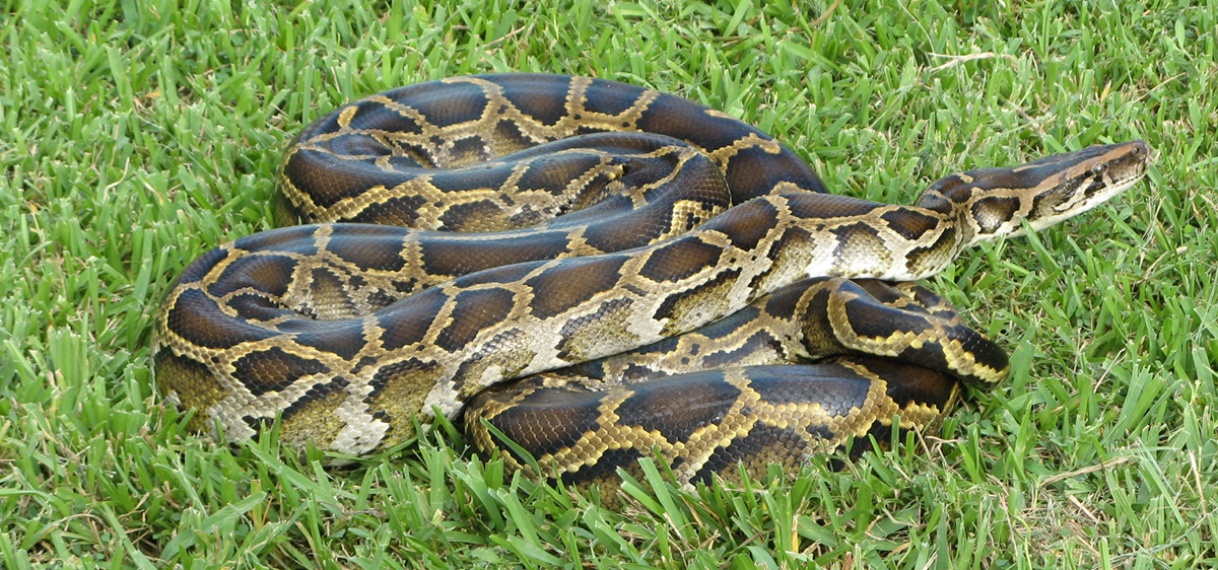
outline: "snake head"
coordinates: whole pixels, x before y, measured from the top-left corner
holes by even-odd
[[[1151,157],[1151,150],[1145,142],[1136,140],[1117,144],[1092,146],[1081,150],[1051,156],[1011,168],[986,168],[949,176],[933,184],[918,203],[941,212],[953,208],[961,217],[962,226],[971,229],[964,247],[1001,236],[1015,237],[1025,233],[1024,221],[1036,231],[1092,209],[1130,188],[1144,176]]]
[[[1090,210],[1125,191],[1139,181],[1145,175],[1152,151],[1145,142],[1137,140],[1125,143],[1092,146],[1075,152],[1056,155],[1013,169],[1019,175],[1026,175],[1040,181],[1032,198],[1033,204],[1027,219],[1032,228],[1037,230],[1051,226],[1065,219]],[[1019,228],[1012,235],[1023,233]]]

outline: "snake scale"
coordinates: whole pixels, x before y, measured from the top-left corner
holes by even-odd
[[[282,441],[361,456],[407,441],[437,413],[463,419],[477,447],[522,468],[530,458],[572,484],[609,482],[620,468],[637,473],[637,458],[659,454],[683,483],[736,474],[740,463],[759,474],[772,462],[792,466],[851,442],[886,441],[899,428],[932,429],[958,396],[960,381],[986,385],[1000,381],[1010,368],[1004,350],[971,329],[939,297],[910,282],[935,274],[972,244],[1050,225],[1094,207],[1136,183],[1145,172],[1150,150],[1140,141],[1083,149],[1010,168],[977,170],[949,176],[929,186],[913,206],[890,205],[828,194],[819,178],[796,154],[752,126],[677,96],[606,80],[550,75],[506,74],[454,78],[400,88],[347,105],[306,127],[292,144],[282,165],[276,229],[238,239],[204,254],[176,280],[156,318],[155,368],[158,387],[169,403],[194,412],[190,426],[238,442],[279,420]]]

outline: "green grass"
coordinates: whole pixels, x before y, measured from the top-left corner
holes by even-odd
[[[221,0],[28,2],[0,2],[0,413],[0,567],[130,567],[566,567],[1089,568],[1197,568],[1218,566],[1218,398],[1214,364],[1218,357],[1218,192],[1218,8],[1181,1],[1123,2],[818,2],[561,2],[561,7],[505,0],[354,4],[321,0],[277,7]],[[929,283],[1013,353],[1016,371],[992,393],[971,392],[937,439],[911,440],[892,453],[869,456],[839,474],[815,466],[734,489],[678,491],[652,466],[617,508],[507,474],[499,462],[483,462],[442,429],[411,448],[335,470],[279,449],[272,432],[258,443],[231,449],[188,434],[154,391],[149,356],[151,317],[171,279],[209,246],[268,227],[275,169],[285,143],[302,125],[345,101],[402,84],[485,70],[594,74],[680,93],[756,123],[806,156],[837,193],[909,203],[927,183],[954,170],[1012,163],[1092,143],[1145,138],[1159,155],[1147,181],[1097,212],[1035,236],[979,248]]]

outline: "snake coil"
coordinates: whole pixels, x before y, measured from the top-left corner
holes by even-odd
[[[282,165],[277,220],[311,222],[247,236],[210,251],[181,273],[156,317],[155,367],[158,387],[170,403],[196,411],[192,426],[241,441],[278,418],[282,440],[359,456],[408,440],[433,414],[464,415],[478,447],[523,467],[521,448],[569,482],[605,482],[640,457],[660,453],[684,483],[734,473],[739,462],[760,473],[771,463],[794,464],[868,434],[884,442],[898,417],[902,428],[931,429],[956,399],[960,381],[991,385],[1008,374],[1008,358],[999,347],[968,327],[938,296],[909,282],[934,274],[975,243],[1052,224],[1094,207],[1136,183],[1145,173],[1150,151],[1141,141],[1083,149],[1010,168],[977,170],[946,177],[930,186],[913,206],[888,205],[830,194],[798,155],[749,125],[679,97],[605,80],[547,75],[491,75],[455,78],[401,88],[352,103],[311,124],[294,141]],[[520,445],[506,447],[496,431]]]

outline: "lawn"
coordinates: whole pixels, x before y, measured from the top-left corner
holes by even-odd
[[[0,10],[0,567],[364,568],[397,567],[796,568],[1198,568],[1218,566],[1218,287],[1218,134],[1218,7],[1212,2],[974,2],[864,1],[516,2],[504,0],[344,3],[321,0],[274,6],[225,0],[7,1]],[[254,444],[231,448],[194,435],[156,393],[149,355],[153,314],[171,281],[189,262],[216,244],[270,227],[275,171],[286,143],[302,126],[348,100],[403,85],[462,73],[532,71],[596,75],[679,93],[756,124],[806,157],[834,192],[890,202],[912,202],[926,185],[952,171],[1017,163],[1095,143],[1144,138],[1158,154],[1147,180],[1101,209],[1033,236],[978,247],[928,283],[1013,354],[1014,373],[993,391],[969,390],[938,438],[912,438],[833,473],[820,464],[733,487],[675,488],[654,465],[610,507],[597,497],[530,482],[472,454],[455,429],[437,429],[415,445],[337,469],[279,447],[273,431]]]

